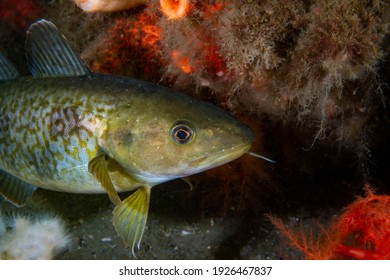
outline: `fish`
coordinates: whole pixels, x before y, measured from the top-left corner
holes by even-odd
[[[0,194],[7,200],[19,206],[24,205],[37,188],[74,193],[106,193],[115,206],[112,220],[114,227],[126,246],[131,248],[131,253],[135,257],[135,249],[139,250],[147,219],[152,187],[168,181],[189,176],[227,163],[248,152],[254,139],[254,135],[250,127],[244,124],[222,109],[212,104],[183,94],[159,85],[126,77],[91,72],[54,24],[44,19],[30,25],[26,35],[25,50],[29,76],[22,76],[8,59],[0,52]],[[126,199],[120,199],[118,192],[133,191]]]

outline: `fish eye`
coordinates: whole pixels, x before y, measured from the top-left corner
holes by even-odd
[[[188,124],[184,123],[181,123],[174,125],[170,132],[170,137],[171,135],[172,140],[178,144],[184,144],[188,143],[192,140],[194,135],[194,131]]]

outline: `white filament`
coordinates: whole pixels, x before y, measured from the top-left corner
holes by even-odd
[[[261,155],[251,152],[247,152],[247,154],[252,155],[250,156],[256,157],[271,163],[275,163],[277,162]]]

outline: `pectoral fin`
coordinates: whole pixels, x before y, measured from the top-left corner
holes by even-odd
[[[105,155],[103,154],[97,156],[90,161],[88,165],[88,169],[91,174],[95,177],[97,181],[99,181],[102,186],[106,192],[107,192],[110,199],[115,205],[120,205],[121,201],[114,187],[108,172],[107,165],[107,160]]]
[[[9,174],[1,170],[0,171],[0,196],[2,196],[12,203],[17,206],[23,206],[36,189],[36,187],[25,182],[16,177]]]
[[[116,206],[113,212],[113,223],[116,230],[120,237],[123,239],[126,247],[130,244],[133,256],[135,256],[134,250],[135,246],[139,249],[146,223],[148,214],[149,205],[151,189],[146,186],[140,188],[120,204]]]

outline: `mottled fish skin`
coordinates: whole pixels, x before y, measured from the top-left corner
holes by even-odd
[[[99,149],[99,139],[106,127],[108,116],[117,106],[118,98],[112,95],[100,94],[102,88],[109,86],[112,81],[105,79],[95,79],[91,77],[76,77],[72,78],[39,79],[25,78],[1,82],[0,101],[0,168],[17,177],[38,186],[56,190],[72,192],[100,192],[104,191],[88,171],[88,163],[97,153]],[[87,78],[91,82],[86,82]]]

